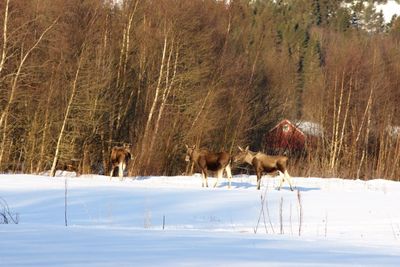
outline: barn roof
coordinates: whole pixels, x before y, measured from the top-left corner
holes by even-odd
[[[306,134],[308,135],[321,136],[323,135],[323,129],[321,125],[317,123],[309,121],[297,121],[295,124],[298,128]]]
[[[273,131],[282,124],[286,123],[291,125],[303,134],[308,135],[318,136],[322,136],[323,132],[323,129],[321,125],[317,123],[309,121],[296,121],[293,123],[287,119],[285,119],[281,121],[269,131],[271,132]]]
[[[400,134],[400,126],[398,126],[388,125],[386,128],[386,130],[389,134],[390,136],[395,137],[399,136]]]
[[[274,131],[274,130],[280,126],[280,125],[285,123],[288,124],[292,125],[294,128],[298,128],[296,126],[287,119],[285,119],[283,120],[278,123],[270,130],[268,131],[270,132]]]

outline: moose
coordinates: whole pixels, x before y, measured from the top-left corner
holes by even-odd
[[[235,156],[233,161],[238,163],[245,162],[253,166],[255,170],[257,177],[257,190],[260,190],[261,177],[264,172],[266,173],[279,172],[279,176],[281,177],[280,184],[278,190],[280,190],[283,183],[285,179],[289,183],[291,191],[293,191],[292,185],[290,180],[290,176],[287,170],[288,157],[284,156],[273,156],[265,154],[261,152],[256,152],[250,151],[248,146],[243,150],[239,145],[240,152]]]
[[[110,161],[111,167],[110,176],[110,180],[112,179],[114,172],[115,168],[118,168],[118,175],[121,181],[123,178],[123,173],[128,163],[128,162],[131,158],[131,154],[130,149],[131,151],[131,145],[127,144],[125,144],[121,147],[122,146],[115,146],[112,148]]]
[[[221,152],[213,152],[206,149],[202,149],[196,148],[196,145],[191,146],[185,145],[187,150],[186,154],[185,161],[194,163],[201,169],[202,177],[202,187],[204,187],[204,181],[206,187],[208,187],[207,172],[209,170],[217,173],[217,180],[213,187],[217,186],[219,178],[223,177],[223,172],[225,169],[229,183],[228,184],[228,188],[232,187],[231,186],[231,180],[232,176],[231,169],[231,161],[232,159],[229,153],[223,151]]]

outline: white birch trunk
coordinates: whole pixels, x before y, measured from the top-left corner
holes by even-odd
[[[162,57],[160,66],[159,77],[157,84],[155,93],[151,108],[148,116],[144,132],[142,139],[141,149],[142,153],[138,162],[139,168],[141,165],[143,160],[145,160],[145,153],[143,153],[143,151],[146,145],[148,137],[150,127],[155,110],[157,105],[160,92],[161,82],[163,78],[163,73],[165,61],[167,46],[167,34],[165,33],[164,43],[163,48]]]
[[[344,74],[343,72],[342,77],[341,89],[340,91],[339,102],[337,108],[337,113],[335,117],[336,121],[334,123],[334,132],[333,143],[331,161],[331,170],[334,170],[336,166],[336,161],[339,144],[339,137],[340,119],[342,106],[344,91]],[[333,111],[336,112],[336,110]]]
[[[177,50],[175,58],[173,74],[170,82],[169,79],[169,71],[171,56],[173,51],[173,47],[172,45],[171,49],[167,64],[166,83],[166,87],[163,94],[161,103],[158,115],[155,126],[154,132],[153,132],[148,153],[148,158],[147,163],[148,165],[151,158],[151,154],[154,146],[155,140],[156,137],[158,132],[159,126],[166,104],[168,98],[175,80],[178,61],[179,52]]]
[[[3,32],[3,41],[2,54],[0,64],[0,75],[4,67],[5,62],[7,55],[6,56],[7,46],[7,42],[8,18],[9,0],[7,0],[6,3],[4,15]]]
[[[11,86],[11,90],[10,95],[3,111],[0,117],[0,129],[3,128],[2,147],[3,148],[4,148],[6,136],[7,128],[7,119],[11,105],[13,104],[16,92],[18,80],[25,62],[31,53],[38,45],[41,41],[47,32],[54,26],[58,19],[57,19],[47,28],[45,29],[38,39],[30,49],[23,55],[20,63],[16,72]],[[4,149],[1,149],[0,154],[0,166],[1,164],[3,159],[3,155]]]
[[[62,126],[57,140],[57,144],[55,154],[53,159],[52,166],[50,172],[50,176],[54,177],[55,175],[56,167],[58,159],[59,158],[60,148],[64,134],[68,119],[71,108],[77,89],[77,81],[79,76],[79,72],[80,72],[82,57],[83,57],[81,54],[81,58],[79,60],[78,64],[77,69],[73,83],[72,90],[71,94],[64,117]]]
[[[352,78],[350,81],[350,87],[346,104],[346,108],[342,125],[342,127],[340,135],[339,144],[337,152],[337,154],[338,156],[341,152],[342,147],[345,134],[345,130],[347,122],[348,115],[350,107],[350,103],[352,91]]]
[[[128,21],[126,27],[124,31],[123,46],[124,50],[120,50],[122,54],[120,60],[123,61],[122,66],[122,84],[117,87],[122,89],[122,91],[125,89],[126,85],[126,71],[128,63],[128,58],[129,58],[128,54],[130,50],[130,33],[134,16],[136,12],[136,11],[139,1],[136,1],[133,9],[129,16]],[[121,107],[123,106],[124,98],[123,93],[120,97],[120,99],[117,120],[117,129],[121,128],[121,124],[125,117],[131,101],[131,99],[133,96],[133,89],[132,91],[129,98],[125,108]]]
[[[40,170],[42,165],[45,152],[45,147],[46,147],[45,143],[47,136],[47,132],[50,126],[49,119],[49,115],[50,103],[53,92],[53,86],[54,76],[56,71],[54,71],[51,79],[50,84],[48,96],[46,102],[45,118],[42,135],[41,142],[40,152],[39,156],[39,160],[36,167],[36,172],[37,174]]]
[[[155,93],[151,108],[148,116],[143,137],[144,142],[147,138],[150,126],[155,110],[157,104],[160,91],[161,83],[163,77],[163,73],[165,61],[167,45],[167,34],[164,39],[164,44],[163,48],[162,57],[159,74],[159,78],[157,84]]]

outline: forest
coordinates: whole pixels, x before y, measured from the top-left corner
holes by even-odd
[[[128,167],[130,175],[179,175],[188,170],[184,158],[186,144],[237,153],[238,145],[262,151],[269,145],[264,143],[264,135],[282,119],[317,123],[324,129],[316,146],[304,155],[291,160],[291,176],[337,177],[366,179],[381,178],[396,180],[400,179],[400,119],[397,115],[400,111],[400,18],[395,16],[388,22],[374,5],[386,1],[297,0],[234,0],[228,1],[206,0],[125,0],[117,1],[95,0],[0,0],[0,172],[37,173],[75,164],[82,174],[108,172],[111,147],[125,143],[132,144],[132,160]]]

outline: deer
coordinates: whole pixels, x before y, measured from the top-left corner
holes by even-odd
[[[125,144],[121,147],[122,146],[114,146],[111,151],[111,155],[110,162],[111,163],[110,180],[111,180],[113,176],[115,168],[119,167],[118,168],[118,175],[121,181],[123,178],[123,174],[126,167],[128,163],[131,158],[131,154],[130,149],[131,151],[131,145],[127,144]]]
[[[228,188],[231,188],[231,181],[232,177],[231,168],[231,163],[232,159],[229,153],[224,151],[218,152],[213,152],[206,149],[202,149],[196,148],[196,145],[191,146],[185,145],[187,150],[186,153],[185,161],[194,163],[201,169],[202,177],[202,187],[208,187],[208,183],[207,176],[208,178],[207,170],[217,172],[217,179],[214,185],[214,189],[217,186],[219,178],[222,178],[224,169],[227,175],[228,181]]]
[[[245,162],[250,165],[252,165],[256,173],[257,177],[257,190],[260,190],[261,178],[264,173],[270,173],[278,171],[281,178],[280,183],[278,190],[280,190],[282,185],[285,179],[289,183],[291,191],[293,191],[292,185],[289,174],[287,168],[288,157],[279,155],[277,156],[268,155],[264,153],[260,152],[256,152],[250,151],[248,146],[244,149],[239,146],[238,147],[240,151],[234,158],[233,161],[238,163]]]

